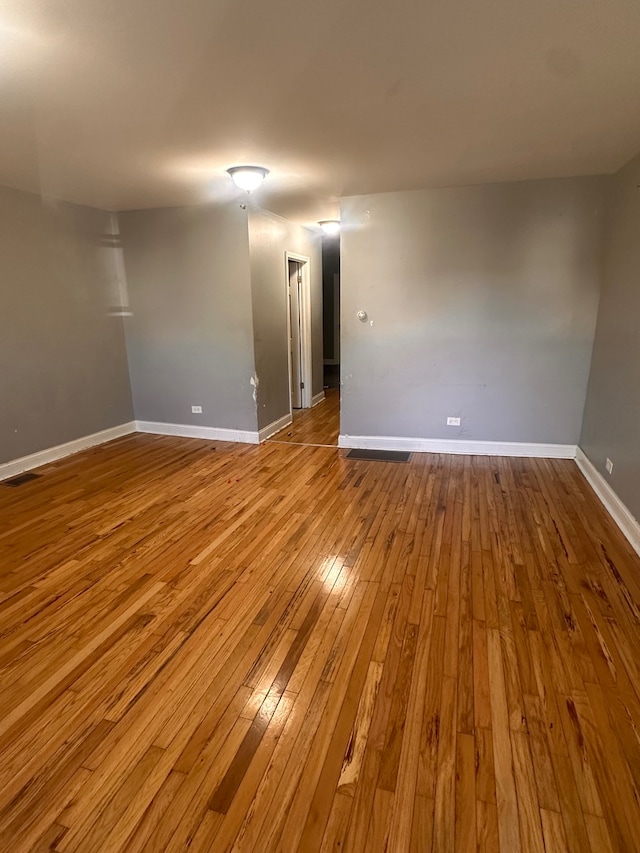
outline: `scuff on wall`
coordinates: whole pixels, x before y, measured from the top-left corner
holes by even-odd
[[[255,403],[257,403],[257,392],[259,385],[259,378],[257,374],[253,374],[250,379],[250,382],[253,387],[252,395]]]

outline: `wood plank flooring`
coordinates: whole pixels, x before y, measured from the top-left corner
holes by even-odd
[[[311,409],[294,410],[292,424],[286,427],[273,436],[272,441],[325,446],[337,446],[339,431],[339,412],[340,406],[339,389],[325,389],[325,399]]]
[[[640,563],[572,462],[415,454],[407,465],[346,460],[338,449],[277,443],[249,446],[136,434],[43,468],[41,478],[17,488],[0,487],[0,851],[261,851],[481,851],[571,853],[637,850],[640,837]]]

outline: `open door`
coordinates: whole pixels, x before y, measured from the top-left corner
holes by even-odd
[[[311,336],[309,258],[287,252],[286,259],[289,349],[289,370],[291,405],[292,409],[310,408],[312,404],[311,353]]]
[[[302,327],[300,314],[302,277],[302,265],[299,261],[288,259],[289,283],[289,331],[291,405],[293,409],[302,408],[302,393],[304,386],[302,375]]]

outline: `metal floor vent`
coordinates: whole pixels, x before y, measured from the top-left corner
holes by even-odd
[[[16,487],[40,478],[42,475],[27,472],[18,475],[7,480],[3,481],[2,485],[13,487]]]
[[[405,463],[409,461],[410,457],[410,452],[398,451],[368,450],[364,449],[353,449],[347,454],[347,458],[360,460],[381,461],[401,463]]]

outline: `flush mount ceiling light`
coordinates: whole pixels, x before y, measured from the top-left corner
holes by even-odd
[[[237,186],[242,189],[250,192],[258,188],[266,176],[269,174],[269,170],[263,167],[255,166],[237,166],[228,169],[227,171]]]
[[[318,223],[326,235],[335,236],[340,232],[340,220],[325,220]]]

